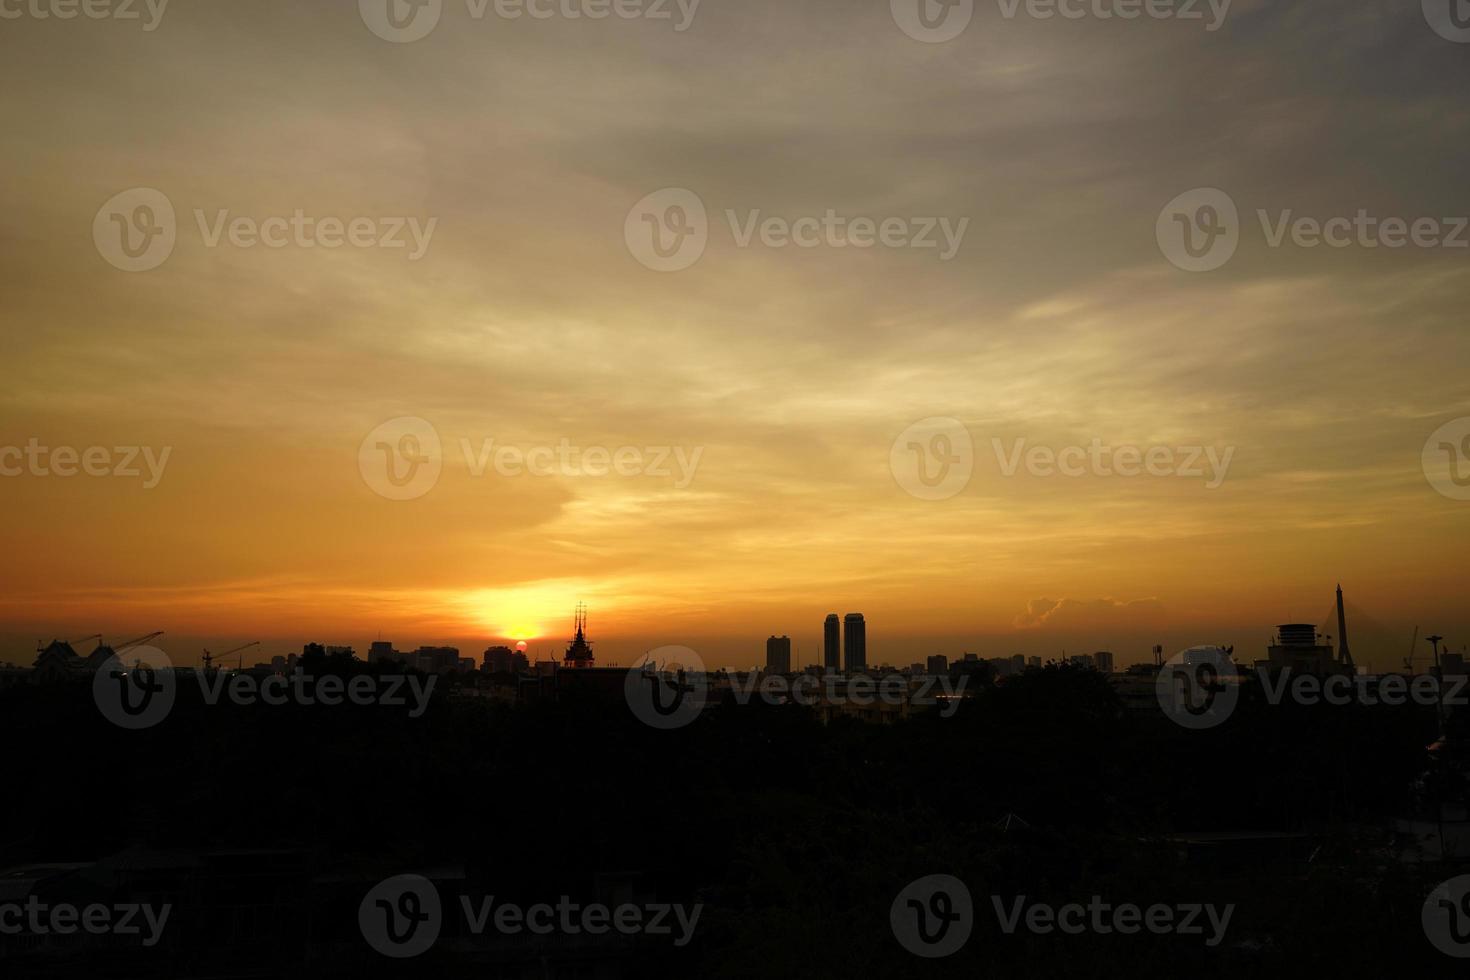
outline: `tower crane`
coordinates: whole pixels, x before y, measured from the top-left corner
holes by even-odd
[[[204,649],[202,660],[205,671],[211,669],[215,659],[221,659],[232,654],[238,654],[247,649],[261,645],[259,641],[252,641],[217,655],[212,654],[208,649]],[[243,658],[242,656],[236,669],[243,669]]]
[[[120,644],[114,649],[119,653],[142,644],[147,643],[160,636],[164,635],[163,631],[156,631]]]

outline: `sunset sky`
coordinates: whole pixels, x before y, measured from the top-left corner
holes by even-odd
[[[587,602],[599,657],[628,664],[651,646],[686,643],[715,665],[755,664],[769,633],[789,633],[812,663],[825,613],[865,613],[871,660],[907,664],[929,653],[1038,654],[1113,648],[1122,663],[1146,660],[1151,644],[1231,643],[1258,657],[1277,622],[1322,622],[1339,580],[1368,618],[1357,659],[1397,667],[1417,626],[1470,642],[1464,575],[1470,504],[1435,491],[1420,459],[1433,432],[1470,414],[1470,248],[1271,247],[1258,216],[1470,216],[1470,47],[1437,37],[1414,2],[1234,3],[1218,31],[1182,21],[1013,20],[981,1],[966,32],[942,45],[907,37],[884,0],[704,0],[686,31],[667,19],[476,19],[462,0],[446,0],[440,26],[412,44],[375,37],[353,2],[173,0],[154,30],[116,20],[1,19],[0,344],[0,446],[171,447],[162,476],[0,476],[0,659],[29,665],[38,639],[168,631],[160,644],[177,662],[255,638],[279,654],[305,643],[455,643],[469,656],[509,637],[560,655],[576,601]],[[736,216],[969,219],[960,249],[948,262],[934,249],[740,246]],[[1206,447],[1234,452],[1225,478],[1008,474],[992,446]],[[428,249],[209,246],[203,216],[435,220]],[[1240,207],[1239,251],[1221,269],[1193,274],[1170,264],[1155,234],[1164,205],[1193,188],[1220,188]],[[175,251],[151,272],[123,272],[99,253],[93,223],[106,202],[133,187],[158,190],[178,213]],[[669,447],[671,475],[476,475],[461,448]],[[708,248],[683,272],[651,271],[624,239],[634,204],[666,187],[692,190],[708,209]],[[928,418],[956,419],[974,439],[973,479],[948,500],[910,494],[889,465],[895,439]],[[401,417],[427,420],[442,442],[442,474],[417,500],[386,500],[359,463],[369,433]],[[681,486],[672,450],[699,464]]]

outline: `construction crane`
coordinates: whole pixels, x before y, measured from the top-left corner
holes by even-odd
[[[1412,676],[1414,671],[1413,664],[1415,659],[1414,655],[1419,638],[1419,628],[1417,625],[1414,629],[1407,657],[1404,659],[1403,664],[1406,671]]]
[[[158,637],[163,635],[163,631],[156,631],[120,644],[114,649],[119,653],[142,644],[147,643]]]
[[[74,646],[78,644],[87,642],[92,640],[96,640],[100,642],[102,638],[102,634],[96,634],[75,640],[68,641],[70,645]]]
[[[252,641],[215,656],[208,649],[204,650],[202,659],[205,670],[211,670],[214,659],[221,659],[232,654],[238,654],[247,649],[261,645],[259,641]],[[243,669],[243,656],[241,656],[236,669]]]

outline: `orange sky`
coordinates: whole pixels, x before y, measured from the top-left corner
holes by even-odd
[[[576,601],[588,602],[600,653],[623,662],[660,643],[687,643],[723,664],[754,663],[772,631],[813,650],[826,612],[864,611],[875,657],[905,664],[928,652],[1037,653],[1108,647],[1139,661],[1154,642],[1263,645],[1276,622],[1322,619],[1338,580],[1383,628],[1381,662],[1402,657],[1414,625],[1470,640],[1460,581],[1470,504],[1435,492],[1420,461],[1431,432],[1469,413],[1466,251],[1269,248],[1254,213],[1468,215],[1464,90],[1419,81],[1464,72],[1463,51],[1384,5],[1274,39],[1270,6],[1237,1],[1228,26],[1211,36],[1176,23],[1088,25],[977,17],[969,33],[945,45],[920,44],[896,29],[885,4],[704,3],[691,29],[624,21],[457,23],[408,45],[368,32],[353,5],[200,2],[171,8],[154,32],[107,22],[7,21],[0,36],[5,152],[0,446],[169,447],[162,477],[0,476],[0,659],[28,663],[36,638],[166,631],[179,660],[257,637],[283,651],[304,642],[458,642],[468,654],[501,637],[561,642]],[[968,218],[955,258],[919,249],[742,246],[724,214],[800,217]],[[435,220],[428,250],[210,246],[195,214],[266,218],[301,210],[316,217]],[[1203,447],[1234,452],[1225,478],[1009,474],[993,445]],[[1191,275],[1161,256],[1154,223],[1170,198],[1193,187],[1225,187],[1245,217],[1240,250],[1224,269]],[[92,225],[104,201],[132,187],[156,188],[178,212],[178,243],[160,268],[126,273],[99,256]],[[708,208],[709,247],[691,269],[661,274],[642,265],[624,238],[630,207],[668,187],[691,188]],[[699,460],[687,474],[475,474],[478,451],[495,446],[633,448]],[[951,418],[972,438],[971,479],[948,500],[921,499],[893,468],[916,421]],[[367,467],[385,422],[396,448],[405,416],[427,421],[440,442],[438,481],[416,500],[387,500]]]

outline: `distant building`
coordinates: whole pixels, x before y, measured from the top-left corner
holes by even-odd
[[[529,671],[529,661],[525,654],[510,647],[502,645],[488,647],[482,656],[481,670],[488,673],[524,673]]]
[[[949,669],[948,660],[947,656],[943,655],[932,655],[927,658],[927,673],[934,675],[940,675],[947,674]]]
[[[1075,667],[1086,669],[1095,669],[1096,665],[1092,656],[1084,654],[1070,656],[1070,663]]]
[[[791,672],[791,641],[789,637],[772,635],[766,642],[766,670],[770,673],[786,674]]]
[[[1268,660],[1263,664],[1258,662],[1257,666],[1263,666],[1274,672],[1289,670],[1294,674],[1309,674],[1321,676],[1339,672],[1339,666],[1335,660],[1333,647],[1320,635],[1313,624],[1283,624],[1278,627],[1275,642],[1268,647]]]
[[[1042,659],[1038,656],[1033,656],[1028,659],[1027,663],[1028,669],[1041,669],[1042,665]]]
[[[1093,654],[1096,668],[1099,672],[1110,674],[1114,672],[1114,656],[1112,652],[1104,651]]]
[[[434,647],[422,646],[412,655],[410,663],[416,669],[423,672],[436,674],[453,673],[459,669],[460,661],[460,650],[452,647]]]
[[[38,651],[38,655],[33,664],[33,678],[36,683],[57,683],[88,675],[88,660],[78,655],[69,643],[54,639],[48,646]]]
[[[1025,669],[1026,664],[1024,655],[1016,654],[1011,657],[1011,673],[1018,674],[1022,673]]]
[[[409,654],[399,652],[394,648],[392,643],[387,641],[375,641],[370,644],[368,655],[368,663],[391,662],[408,665],[411,659]]]
[[[864,671],[867,667],[865,620],[862,613],[848,613],[844,619],[844,668],[848,673]]]
[[[833,613],[827,616],[824,622],[823,633],[823,648],[824,654],[823,665],[826,670],[834,672],[841,671],[841,626],[838,615]]]

